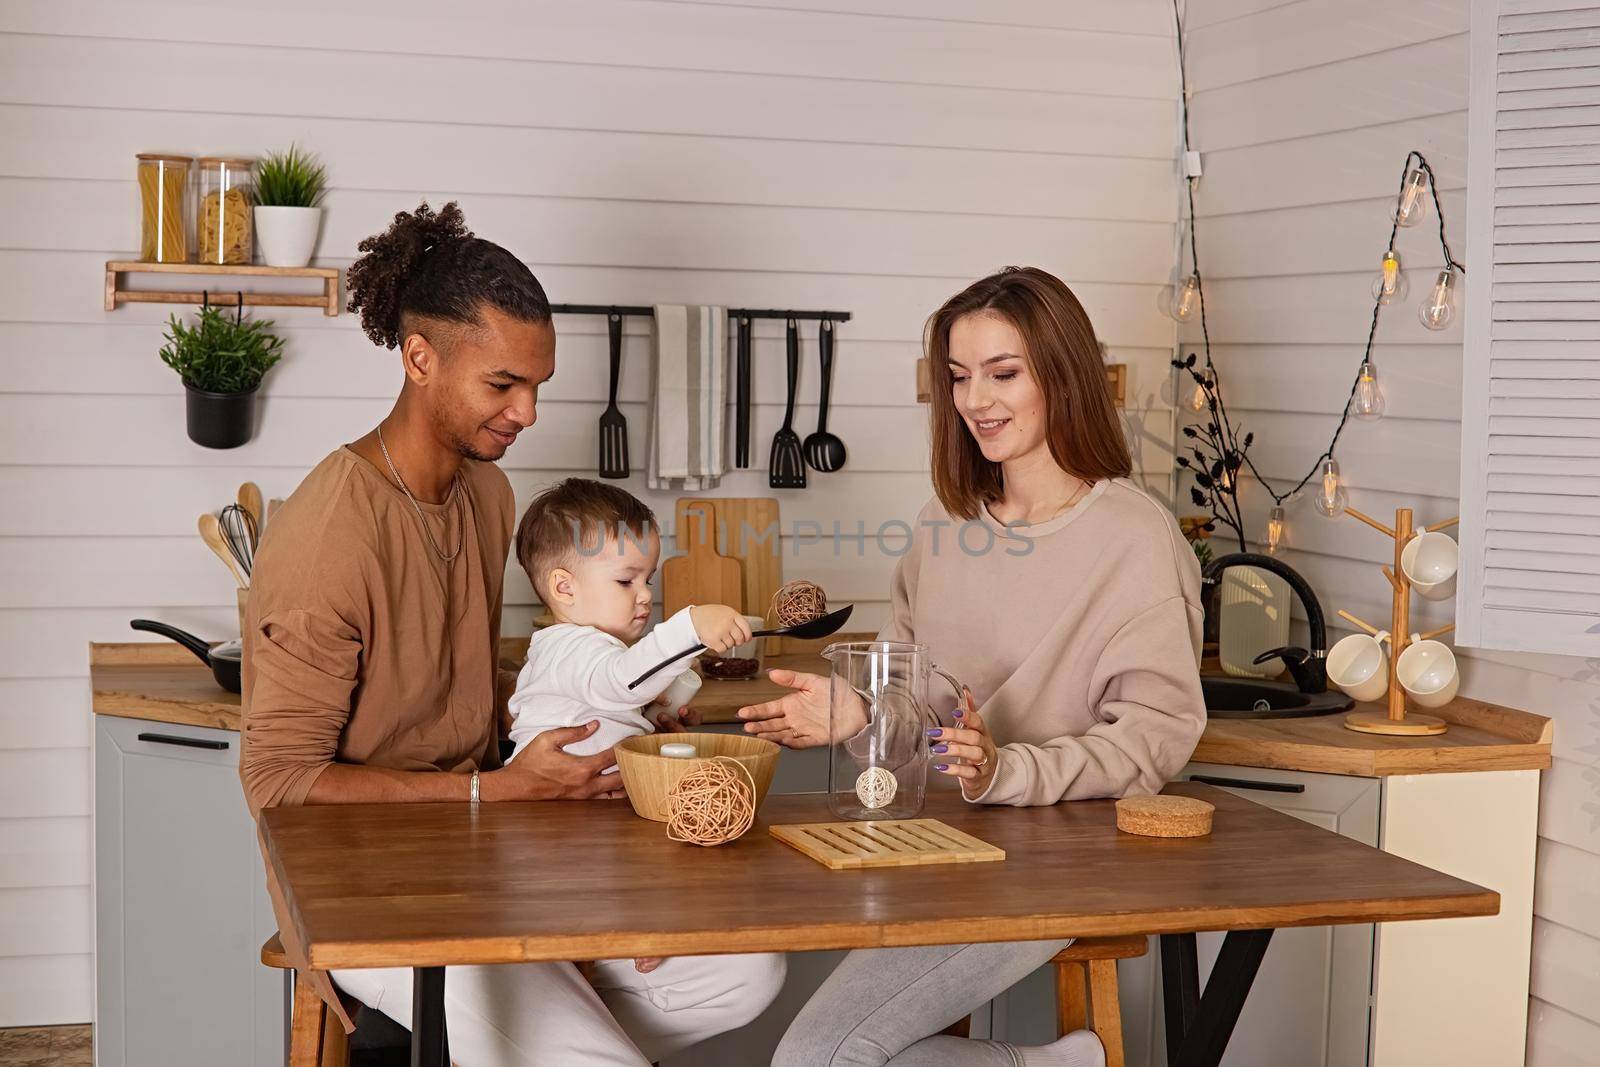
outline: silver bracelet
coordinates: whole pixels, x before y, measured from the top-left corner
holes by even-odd
[[[480,802],[480,771],[474,770],[471,775],[470,782],[470,802],[475,805]]]

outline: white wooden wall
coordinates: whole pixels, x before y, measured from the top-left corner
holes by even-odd
[[[1328,441],[1359,361],[1371,310],[1370,283],[1388,236],[1389,214],[1406,151],[1421,149],[1439,177],[1453,253],[1468,266],[1468,285],[1484,283],[1464,238],[1469,0],[1192,0],[1188,38],[1195,147],[1203,151],[1205,171],[1197,195],[1212,341],[1232,412],[1256,432],[1255,463],[1281,489],[1299,479]],[[1462,652],[1463,694],[1528,709],[1557,719],[1555,760],[1542,791],[1528,1063],[1534,1067],[1593,1065],[1600,1034],[1600,662],[1565,657]],[[1418,324],[1416,306],[1441,263],[1432,209],[1424,224],[1401,231],[1397,247],[1410,278],[1410,297],[1384,311],[1374,355],[1389,403],[1383,420],[1349,425],[1337,452],[1356,507],[1380,517],[1411,505],[1422,522],[1437,521],[1458,511],[1461,327],[1433,335]],[[1324,521],[1306,496],[1290,507],[1285,559],[1309,578],[1330,617],[1340,607],[1377,622],[1388,618],[1387,585],[1376,566],[1390,558],[1388,542],[1354,520]],[[1261,537],[1270,500],[1250,482],[1245,483],[1250,536]],[[1413,599],[1416,629],[1449,622],[1451,607]]]
[[[88,1020],[91,990],[87,642],[132,640],[128,619],[153,616],[217,639],[235,632],[230,582],[194,534],[197,514],[221,507],[245,478],[284,496],[322,455],[374,425],[399,387],[395,356],[370,347],[353,319],[290,309],[272,316],[288,339],[287,358],[268,378],[260,437],[235,452],[206,452],[185,439],[181,388],[156,357],[167,307],[101,311],[102,263],[136,249],[135,152],[255,153],[297,141],[323,155],[333,179],[319,263],[347,266],[359,240],[420,199],[460,199],[472,228],[526,258],[556,301],[845,308],[856,315],[840,332],[832,425],[851,450],[848,468],[781,497],[786,521],[910,520],[928,493],[924,410],[914,402],[913,369],[924,317],[968,280],[1008,263],[1036,263],[1071,281],[1115,359],[1131,364],[1130,405],[1150,409],[1142,464],[1160,489],[1171,466],[1159,393],[1174,332],[1153,309],[1173,248],[1176,86],[1171,18],[1162,0],[1003,0],[978,6],[951,0],[531,3],[493,0],[443,6],[418,0],[284,0],[278,3],[79,0],[15,0],[0,7],[0,502],[0,1026]],[[503,462],[522,500],[558,477],[592,472],[606,375],[603,322],[561,320],[557,377],[541,399],[540,420]],[[808,549],[785,566],[818,579],[869,628],[882,618],[892,558]],[[781,323],[758,327],[755,454],[762,465],[783,407]],[[626,342],[623,399],[636,457],[644,455],[648,345],[635,323]],[[508,631],[524,630],[535,609],[525,578],[508,572]],[[807,331],[798,426],[815,425],[815,328]],[[723,494],[766,494],[764,469],[728,476]],[[642,493],[665,516],[671,498]]]

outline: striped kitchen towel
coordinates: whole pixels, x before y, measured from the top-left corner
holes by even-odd
[[[655,305],[653,319],[652,408],[646,476],[649,489],[700,491],[716,488],[726,468],[723,444],[727,394],[726,311],[718,306]]]

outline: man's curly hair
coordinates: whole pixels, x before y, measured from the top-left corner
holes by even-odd
[[[396,348],[406,335],[410,315],[469,325],[479,325],[481,307],[486,304],[522,321],[548,321],[552,315],[546,294],[528,267],[503,247],[472,235],[457,202],[451,201],[436,213],[424,202],[413,212],[399,212],[387,231],[365,238],[357,248],[362,254],[347,271],[348,311],[360,313],[364,332],[377,345]]]

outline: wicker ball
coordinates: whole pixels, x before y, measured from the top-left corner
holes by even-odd
[[[892,801],[897,791],[898,783],[893,772],[883,767],[869,767],[858,776],[855,788],[856,793],[863,806],[870,810],[876,810],[884,807]]]
[[[775,592],[772,601],[772,611],[779,627],[788,627],[811,621],[827,614],[827,602],[825,593],[819,585],[807,580],[797,579],[786,583]]]
[[[665,799],[668,837],[673,840],[705,846],[715,846],[734,840],[745,833],[753,823],[755,787],[750,772],[739,761],[725,757],[717,757],[705,761],[682,776]]]

